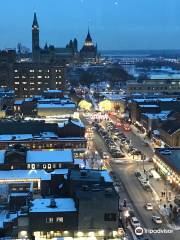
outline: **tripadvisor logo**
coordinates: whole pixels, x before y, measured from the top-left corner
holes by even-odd
[[[141,227],[136,227],[134,231],[136,235],[136,236],[140,236],[144,234],[144,233],[147,234],[161,234],[161,233],[165,234],[169,234],[173,233],[173,230],[169,229],[148,229],[144,228],[144,229]]]
[[[139,236],[143,235],[144,231],[145,230],[141,227],[136,227],[135,229],[135,233],[138,237]]]

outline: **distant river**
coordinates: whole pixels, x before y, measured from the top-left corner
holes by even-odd
[[[144,74],[148,76],[151,79],[180,79],[180,71],[176,70],[173,70],[173,69],[169,67],[165,67],[153,69],[149,69],[151,70],[144,68],[137,68],[133,65],[125,65],[124,68],[127,72],[135,77],[137,77]]]

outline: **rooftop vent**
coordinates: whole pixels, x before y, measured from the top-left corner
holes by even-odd
[[[56,203],[55,199],[51,199],[50,202],[50,203],[49,207],[52,208],[56,208],[57,206],[56,207]]]

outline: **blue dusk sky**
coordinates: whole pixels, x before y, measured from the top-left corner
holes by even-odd
[[[58,47],[64,47],[70,39],[76,37],[79,42],[79,47],[81,47],[86,36],[88,27],[89,26],[93,40],[98,43],[98,48],[105,50],[118,50],[173,49],[180,49],[180,0],[1,0],[0,43],[0,49],[7,48],[12,48],[16,47],[18,42],[20,42],[31,49],[31,29],[33,12],[36,11],[40,27],[40,44],[44,47],[45,41]]]

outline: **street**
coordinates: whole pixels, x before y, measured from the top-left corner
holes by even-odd
[[[143,228],[151,230],[157,229],[157,225],[152,221],[152,214],[159,215],[159,209],[157,200],[157,196],[162,191],[157,187],[163,185],[163,183],[156,183],[154,179],[152,182],[156,187],[157,195],[156,191],[150,192],[145,191],[135,175],[135,171],[143,171],[143,161],[132,160],[124,159],[118,163],[112,158],[110,163],[111,169],[115,174],[120,183],[119,193],[120,199],[120,203],[122,203],[124,199],[127,199],[128,205],[132,207]],[[123,132],[128,139],[131,140],[131,144],[139,150],[149,158],[153,157],[153,149],[148,145],[145,146],[144,137],[133,129],[134,130],[129,132],[123,131]],[[144,234],[143,239],[161,240],[166,239],[171,240],[178,240],[180,231],[177,231],[173,229],[171,233],[160,233]],[[94,145],[96,149],[99,153],[107,152],[107,149],[103,139],[95,130],[94,132]],[[144,208],[145,202],[150,202],[154,205],[153,211],[148,211]],[[145,161],[144,166],[146,170],[154,168],[152,163]],[[170,230],[169,226],[164,221],[160,228],[163,229]]]

